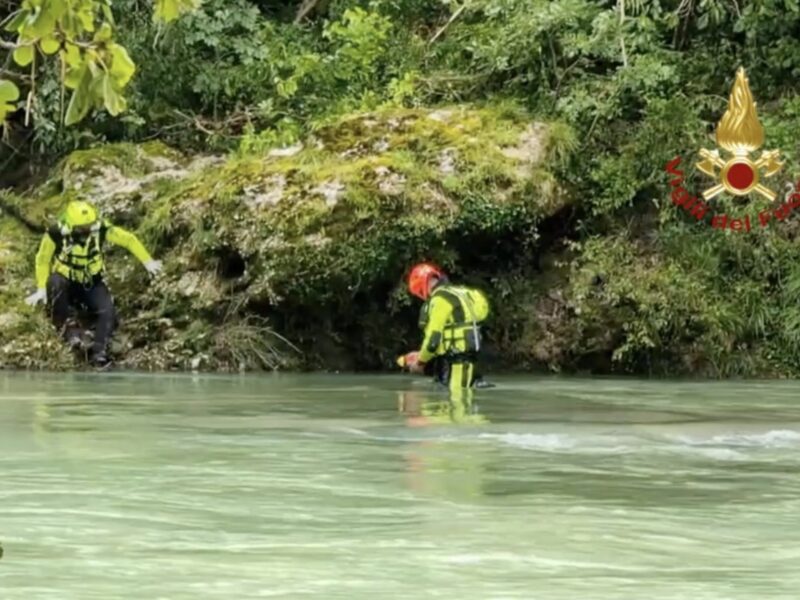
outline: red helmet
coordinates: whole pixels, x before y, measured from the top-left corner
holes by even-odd
[[[408,280],[409,292],[423,300],[427,300],[428,296],[428,284],[430,277],[444,278],[444,273],[436,266],[429,263],[419,263],[411,271]]]

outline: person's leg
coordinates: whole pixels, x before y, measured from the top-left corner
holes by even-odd
[[[52,273],[48,279],[47,284],[47,293],[50,318],[60,335],[63,335],[70,345],[77,345],[80,340],[79,334],[73,327],[67,327],[68,323],[70,305],[73,300],[73,289],[74,285],[65,277],[58,273]]]
[[[49,278],[46,285],[47,289],[47,296],[49,307],[49,314],[54,325],[60,332],[63,328],[69,315],[69,280],[57,273],[52,273]]]
[[[94,343],[92,349],[94,357],[105,357],[109,340],[111,336],[115,322],[115,311],[112,297],[107,287],[103,281],[99,281],[86,292],[85,299],[88,307],[94,313],[96,318]]]
[[[486,381],[483,375],[479,369],[478,361],[479,357],[478,353],[474,353],[471,357],[471,361],[473,365],[473,373],[471,387],[478,389],[495,387],[495,385]]]
[[[453,363],[450,367],[450,371],[449,388],[451,392],[457,392],[460,390],[469,388],[472,384],[474,369],[473,363],[466,362],[462,363]]]
[[[450,375],[450,363],[445,357],[439,356],[434,359],[434,382],[445,387],[449,387]]]
[[[479,369],[477,362],[473,362],[473,376],[471,384],[471,387],[478,389],[488,387],[493,387],[493,385],[485,381],[483,376]]]

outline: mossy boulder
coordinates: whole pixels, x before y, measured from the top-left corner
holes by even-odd
[[[300,144],[261,155],[187,158],[161,144],[104,146],[68,156],[45,185],[27,196],[8,199],[36,223],[54,218],[68,197],[84,197],[96,203],[110,220],[136,231],[154,255],[166,261],[164,273],[152,283],[135,261],[112,249],[108,254],[109,281],[122,321],[115,340],[121,361],[129,367],[234,369],[285,366],[378,367],[391,365],[394,355],[417,343],[416,309],[403,289],[403,276],[411,263],[424,258],[438,261],[459,278],[462,266],[475,270],[536,243],[538,224],[569,205],[569,198],[548,169],[574,142],[563,126],[544,124],[516,110],[456,106],[439,110],[407,109],[359,114],[321,127]],[[23,314],[0,331],[0,365],[29,366],[13,348],[34,346],[56,338],[50,330],[28,326],[34,314],[21,303],[32,287],[33,259],[38,238],[25,231],[10,215],[2,216],[2,228],[15,232],[0,252],[15,268],[4,271],[0,313]]]

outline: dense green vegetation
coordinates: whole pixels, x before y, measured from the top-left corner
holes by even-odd
[[[373,0],[306,0],[302,2],[206,0],[200,8],[166,24],[154,20],[152,3],[118,0],[113,4],[114,42],[127,49],[137,71],[124,88],[125,110],[114,117],[102,101],[77,124],[66,126],[58,60],[40,61],[17,78],[24,103],[34,72],[37,92],[28,123],[24,109],[10,115],[4,134],[2,184],[19,188],[3,201],[33,215],[61,190],[63,168],[35,193],[23,187],[73,151],[111,143],[142,143],[157,139],[187,155],[228,153],[225,189],[198,201],[242,203],[246,180],[282,176],[289,197],[307,199],[309,190],[340,174],[352,210],[341,221],[311,211],[312,201],[298,203],[305,214],[271,213],[259,243],[322,233],[340,242],[335,253],[280,253],[265,272],[249,274],[245,303],[233,295],[217,303],[209,324],[232,311],[238,320],[257,315],[304,350],[307,364],[330,365],[330,356],[349,356],[340,366],[390,367],[392,355],[415,341],[415,315],[400,287],[404,264],[423,255],[443,261],[457,276],[486,287],[497,309],[489,334],[495,357],[511,366],[708,375],[786,375],[800,372],[797,218],[746,234],[713,230],[671,204],[666,162],[682,155],[687,188],[697,195],[710,184],[694,167],[699,147],[714,148],[713,130],[726,108],[737,67],[745,66],[766,135],[765,149],[780,149],[787,166],[769,184],[782,197],[786,183],[798,178],[800,103],[793,86],[800,69],[800,5],[794,0],[709,0],[592,2],[584,0]],[[525,176],[499,154],[475,152],[451,129],[411,128],[398,139],[392,133],[387,158],[366,157],[353,148],[374,146],[391,128],[350,127],[361,113],[400,115],[444,107],[467,110],[460,125],[481,114],[473,136],[501,147],[515,147],[527,123],[546,123],[546,152]],[[185,202],[186,188],[161,182],[156,205],[132,211],[128,221],[164,253],[191,238],[202,247],[197,257],[224,256],[223,245],[239,256],[255,241],[219,240],[229,223],[193,223],[175,234],[164,223],[169,202]],[[422,182],[436,187],[457,209],[452,218],[435,212],[430,223],[358,238],[351,215],[383,221],[423,203]],[[366,175],[379,166],[412,181],[396,200]],[[33,266],[20,264],[17,275],[4,274],[4,312],[23,295],[15,287]],[[449,147],[457,148],[457,175],[430,171]],[[303,142],[304,150],[284,161],[262,160],[271,150]],[[313,346],[313,327],[325,329],[328,352]],[[505,194],[517,199],[518,210],[506,209]],[[315,155],[308,142],[320,139],[325,147]],[[756,202],[735,209],[756,215]],[[29,253],[34,238],[15,248]],[[27,236],[6,218],[3,226]],[[520,151],[535,155],[537,142]]]

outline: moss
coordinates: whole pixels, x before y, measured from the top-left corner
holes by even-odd
[[[113,167],[126,177],[142,176],[152,172],[160,166],[159,161],[167,161],[172,164],[185,164],[186,160],[181,153],[158,141],[152,141],[139,145],[128,143],[106,144],[89,149],[76,151],[71,154],[62,162],[60,170],[61,177],[68,182],[75,174],[88,175],[96,174]]]
[[[404,311],[394,293],[409,262],[425,256],[455,267],[460,253],[469,254],[474,240],[482,240],[488,254],[511,243],[560,207],[556,200],[539,198],[539,181],[548,181],[547,152],[532,151],[531,118],[516,110],[454,106],[436,110],[396,109],[355,115],[323,126],[294,155],[234,156],[223,162],[191,169],[192,162],[160,144],[104,146],[70,155],[59,172],[69,193],[81,182],[80,190],[136,232],[166,264],[163,278],[151,284],[136,261],[116,251],[108,255],[109,281],[123,319],[116,346],[127,366],[145,368],[269,368],[297,363],[285,345],[255,343],[258,331],[277,341],[277,334],[304,342],[305,365],[321,364],[315,341],[325,329],[328,351],[339,341],[369,365],[377,358],[358,356],[358,348],[377,348],[384,358],[395,352],[396,339],[376,339],[383,332],[394,330],[389,314]],[[63,194],[19,203],[43,220],[64,203]],[[42,329],[35,334],[16,331],[26,343],[41,341]],[[32,252],[36,239],[29,238],[15,253]],[[22,364],[16,349],[3,359]],[[19,310],[20,295],[6,302]],[[541,144],[547,131],[536,125]],[[161,178],[160,174],[178,170],[180,175]],[[30,277],[30,253],[25,275]],[[250,348],[243,355],[237,344]],[[22,271],[10,276],[16,283]]]
[[[185,165],[187,161],[186,157],[180,152],[157,140],[142,143],[138,148],[137,156],[142,157],[146,160],[151,160],[161,158],[179,164]]]
[[[90,149],[76,151],[70,154],[62,164],[62,172],[73,172],[87,173],[95,169],[115,167],[124,173],[137,174],[144,174],[144,170],[141,166],[139,159],[139,153],[135,144],[125,143],[98,146]]]

